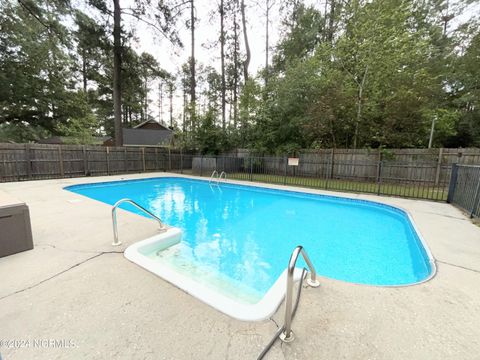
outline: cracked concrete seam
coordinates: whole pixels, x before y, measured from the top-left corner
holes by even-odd
[[[279,326],[278,323],[272,318],[274,317],[270,317],[269,320],[270,320],[274,323],[278,330]]]
[[[454,267],[468,271],[475,272],[480,274],[480,270],[474,269],[467,267],[451,263],[437,259],[435,260],[438,264],[439,263]]]
[[[34,284],[13,292],[4,296],[0,297],[0,301],[17,294],[27,291],[40,285],[61,275],[87,262],[103,255],[108,254],[123,254],[123,252],[119,251],[108,251],[104,252],[97,253],[93,256],[92,256],[61,271],[53,275]]]

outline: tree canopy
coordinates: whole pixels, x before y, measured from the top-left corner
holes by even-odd
[[[118,116],[122,127],[130,127],[148,119],[162,120],[162,105],[169,113],[168,124],[176,131],[179,145],[207,153],[217,153],[237,147],[245,147],[261,153],[293,153],[303,148],[347,147],[457,147],[480,146],[480,31],[478,17],[451,27],[452,19],[461,14],[472,1],[458,0],[453,10],[446,1],[350,0],[327,0],[322,8],[308,5],[299,0],[288,2],[223,0],[212,9],[210,21],[218,33],[218,42],[209,45],[219,50],[213,63],[195,57],[196,23],[206,20],[195,18],[195,1],[136,1],[132,8],[119,8],[120,1],[90,0],[71,2],[67,0],[0,0],[0,141],[28,142],[54,135],[66,136],[79,143],[90,143],[97,134],[115,136],[119,124],[113,120]],[[170,73],[162,69],[162,56],[153,56],[160,50],[138,53],[133,45],[142,35],[121,23],[120,33],[113,31],[115,9],[146,24],[169,40],[172,47],[182,46],[179,23],[186,22],[188,35],[191,39],[191,57],[179,61],[177,72]],[[265,11],[265,67],[256,73],[249,69],[251,57],[260,55],[250,52],[247,7]],[[275,11],[282,16],[280,38],[276,44],[268,44],[269,18]],[[121,108],[114,112],[114,93],[119,95]],[[158,98],[160,116],[155,110]]]

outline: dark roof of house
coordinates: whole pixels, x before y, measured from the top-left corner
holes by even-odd
[[[61,136],[54,136],[47,138],[38,140],[37,143],[44,144],[70,144],[75,142],[75,138],[73,137]],[[92,143],[95,144],[103,144],[103,143],[112,138],[109,136],[99,136],[95,137],[92,137]]]
[[[150,119],[150,120],[145,121],[136,126],[132,127],[135,129],[140,129],[159,130],[165,130],[172,131],[169,128],[154,120]]]
[[[132,128],[134,129],[127,128],[123,128],[123,144],[128,146],[129,145],[136,145],[140,146],[144,145],[161,146],[166,146],[170,144],[173,134],[172,130],[159,130]]]

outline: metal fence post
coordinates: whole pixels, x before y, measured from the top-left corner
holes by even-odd
[[[200,176],[203,176],[203,154],[200,158]]]
[[[286,181],[288,168],[288,158],[286,157],[284,157],[285,166],[284,169],[284,182],[283,180],[284,185],[286,185]]]
[[[183,152],[181,148],[180,149],[180,173],[183,174]]]
[[[458,164],[454,163],[453,163],[451,167],[451,174],[448,192],[447,199],[447,203],[452,203],[453,201],[455,191],[457,182],[458,174]]]
[[[480,198],[480,168],[478,172],[477,170],[478,175],[477,184],[474,199],[472,208],[470,212],[470,218],[473,218],[476,213],[476,210],[479,204]]]
[[[438,186],[439,184],[441,169],[442,162],[443,158],[443,148],[440,148],[439,151],[437,163],[435,178],[435,186]]]
[[[249,180],[252,181],[253,179],[253,157],[248,158],[250,159],[250,169]]]
[[[378,164],[377,177],[377,195],[380,195],[381,191],[381,184],[382,174],[383,160],[380,160]]]
[[[144,147],[140,148],[142,149],[141,154],[142,152],[142,160],[143,172],[146,172],[146,168],[145,153],[145,149]]]

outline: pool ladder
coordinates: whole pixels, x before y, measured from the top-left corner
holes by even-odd
[[[292,302],[293,298],[293,289],[295,266],[300,254],[302,255],[310,271],[310,275],[306,280],[307,284],[312,287],[319,287],[320,284],[317,278],[315,269],[308,256],[305,250],[302,246],[297,246],[292,253],[288,264],[287,273],[287,283],[285,307],[285,320],[284,324],[276,333],[269,343],[256,360],[261,360],[270,349],[278,337],[285,343],[292,342],[295,338],[291,327],[293,318],[298,307],[302,286],[306,273],[306,269],[303,268],[299,284],[298,285],[297,296],[294,306]]]
[[[116,212],[117,208],[123,203],[129,203],[133,205],[140,210],[151,217],[159,223],[161,231],[165,231],[166,227],[160,218],[131,199],[123,198],[115,203],[112,209],[112,219],[114,239],[112,245],[116,246],[121,245],[121,243],[118,238],[118,230]]]
[[[216,183],[217,187],[219,185],[219,181],[223,178],[225,179],[223,180],[227,180],[227,175],[225,171],[223,171],[219,174],[217,170],[214,170],[209,180],[209,183],[212,183],[216,178]]]

